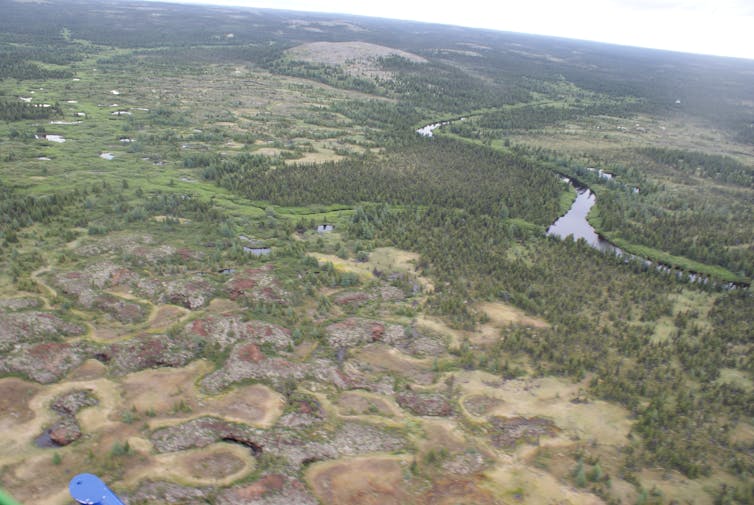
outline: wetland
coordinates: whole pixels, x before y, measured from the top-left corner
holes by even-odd
[[[24,503],[69,504],[67,483],[74,472],[95,472],[129,503],[241,504],[316,503],[522,504],[748,503],[754,469],[752,301],[754,150],[749,133],[753,67],[744,61],[612,47],[574,41],[367,18],[200,6],[49,1],[43,11],[33,4],[0,0],[0,338],[0,486]],[[600,235],[625,253],[604,254]],[[694,283],[677,272],[701,272]],[[417,129],[428,118],[451,118]]]

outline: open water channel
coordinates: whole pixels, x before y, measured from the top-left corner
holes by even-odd
[[[707,275],[677,270],[668,265],[627,253],[621,249],[600,236],[587,220],[588,213],[596,202],[596,195],[589,188],[561,175],[562,180],[576,188],[577,196],[568,211],[554,222],[546,231],[547,235],[558,237],[562,239],[572,236],[574,240],[583,239],[592,247],[601,251],[622,257],[626,262],[633,261],[641,261],[645,267],[668,273],[674,273],[679,278],[684,278],[691,282],[706,284],[713,282]],[[432,137],[434,130],[451,123],[453,121],[443,121],[431,124],[416,130],[417,134],[427,137]],[[724,283],[717,286],[723,289],[734,289],[748,286],[742,283]]]

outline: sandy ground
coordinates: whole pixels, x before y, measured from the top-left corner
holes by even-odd
[[[411,502],[409,491],[404,482],[404,472],[409,463],[405,457],[386,455],[344,459],[313,464],[306,470],[306,480],[322,503],[333,505],[347,504],[380,505],[398,505]]]

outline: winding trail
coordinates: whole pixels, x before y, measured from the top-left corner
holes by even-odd
[[[47,310],[53,310],[49,300],[58,297],[58,291],[43,281],[39,276],[43,274],[51,271],[52,267],[48,264],[33,271],[30,275],[31,279],[49,293],[47,296],[41,293],[40,297],[43,302],[43,307]]]

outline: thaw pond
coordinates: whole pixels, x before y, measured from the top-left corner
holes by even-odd
[[[255,256],[265,256],[270,254],[271,252],[271,248],[265,247],[259,247],[259,248],[244,246],[243,249],[246,252],[251,254]]]
[[[51,434],[51,430],[47,428],[42,434],[35,438],[34,442],[37,447],[42,448],[56,448],[61,446],[52,439]]]
[[[44,134],[42,135],[35,135],[36,140],[37,139],[41,139],[57,143],[63,143],[67,140],[61,135],[49,134]]]

